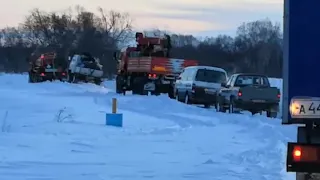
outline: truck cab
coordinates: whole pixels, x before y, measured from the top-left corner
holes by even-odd
[[[283,83],[283,114],[282,125],[298,125],[297,138],[297,142],[289,142],[287,150],[287,162],[286,167],[288,172],[296,172],[296,180],[304,180],[319,179],[320,167],[320,90],[319,78],[318,74],[320,65],[320,55],[319,46],[320,38],[319,34],[320,30],[320,23],[318,23],[320,16],[319,5],[320,7],[320,1],[302,1],[284,0],[284,30]]]
[[[136,34],[136,43],[137,43],[136,47],[126,47],[121,49],[119,53],[115,53],[114,56],[118,63],[118,70],[123,71],[128,71],[128,69],[127,69],[130,58],[149,57],[162,57],[167,58],[169,57],[169,53],[171,46],[170,38],[169,36],[161,37],[145,37],[142,33],[138,32]]]

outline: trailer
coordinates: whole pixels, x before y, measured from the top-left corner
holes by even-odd
[[[320,55],[320,38],[319,34],[320,30],[320,13],[319,9],[320,5],[320,1],[316,0],[307,1],[289,0],[284,0],[284,44],[283,67],[283,114],[282,125],[298,125],[297,138],[297,142],[289,142],[287,149],[287,160],[286,164],[287,172],[296,172],[296,180],[310,180],[319,179],[320,167],[320,85],[319,81]]]

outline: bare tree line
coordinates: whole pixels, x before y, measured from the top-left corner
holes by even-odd
[[[27,63],[24,59],[32,53],[37,55],[45,51],[55,50],[66,57],[70,54],[77,52],[89,52],[100,59],[107,76],[116,73],[116,64],[112,58],[112,53],[116,50],[134,40],[133,24],[132,26],[133,19],[126,13],[122,13],[111,10],[105,10],[99,7],[97,13],[88,11],[82,7],[76,6],[60,13],[54,12],[46,12],[39,9],[34,9],[30,13],[18,27],[8,27],[1,30],[0,35],[0,71],[9,72],[25,72],[28,68]],[[238,27],[236,37],[232,37],[225,35],[220,35],[216,37],[207,37],[202,39],[198,39],[191,35],[171,34],[173,48],[171,53],[173,57],[199,60],[200,64],[206,65],[218,66],[227,69],[230,73],[239,72],[249,72],[260,73],[275,77],[280,77],[282,68],[282,35],[279,24],[274,24],[268,19],[245,23]]]

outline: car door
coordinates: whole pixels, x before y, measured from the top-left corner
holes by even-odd
[[[192,69],[185,69],[180,75],[180,80],[179,78],[176,82],[176,88],[177,92],[181,94],[185,94],[187,92],[188,88],[188,84],[191,84],[189,83],[188,83]]]

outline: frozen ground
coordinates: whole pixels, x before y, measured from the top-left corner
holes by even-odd
[[[211,109],[205,109],[186,105],[169,99],[165,96],[156,97],[128,96],[121,96],[114,94],[112,82],[105,82],[105,87],[101,87],[90,84],[72,84],[57,82],[51,83],[27,84],[27,76],[21,75],[0,75],[0,180],[7,180],[141,180],[145,179],[166,180],[278,180],[294,179],[292,175],[285,173],[285,147],[287,140],[294,140],[295,134],[295,127],[284,127],[280,125],[280,119],[271,119],[258,115],[253,116],[244,114],[233,115],[218,113]],[[119,110],[124,116],[124,128],[105,127],[105,113],[111,110],[111,97],[118,97]],[[273,84],[280,83],[273,79]]]

